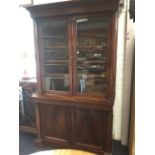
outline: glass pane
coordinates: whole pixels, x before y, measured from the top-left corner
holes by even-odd
[[[106,82],[107,76],[106,72],[107,56],[107,31],[108,23],[107,19],[100,17],[87,17],[77,18],[77,70],[78,88],[78,92],[83,94],[84,93],[90,94],[91,95],[104,96],[106,92]]]
[[[45,85],[45,89],[46,91],[50,90],[63,91],[69,91],[69,75],[68,56],[68,28],[67,21],[65,20],[46,20],[41,23],[42,31],[43,50],[44,60],[44,76],[45,82],[44,80]]]

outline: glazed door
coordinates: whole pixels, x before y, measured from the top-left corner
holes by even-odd
[[[103,15],[87,15],[79,16],[75,17],[76,25],[76,31],[75,29],[76,37],[76,56],[75,54],[76,60],[76,90],[76,94],[81,96],[90,96],[105,97],[107,93],[109,75],[108,70],[109,72],[109,63],[110,51],[109,46],[110,48],[109,37],[109,27],[111,19],[108,13]]]
[[[70,48],[70,35],[69,31],[70,27],[69,20],[68,18],[49,18],[47,19],[41,19],[39,22],[40,34],[39,41],[40,51],[39,51],[41,66],[40,66],[42,73],[42,87],[44,92],[48,92],[57,93],[57,92],[67,94],[71,93],[72,78],[71,74],[70,53],[71,53]]]

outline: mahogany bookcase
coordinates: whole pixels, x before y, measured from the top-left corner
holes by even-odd
[[[39,92],[32,95],[32,100],[35,104],[35,109],[37,132],[37,143],[50,146],[53,148],[72,148],[90,151],[99,154],[112,151],[112,130],[113,108],[115,93],[115,78],[117,37],[117,12],[119,4],[119,0],[76,0],[70,1],[40,5],[25,6],[25,8],[30,12],[34,22],[34,29],[37,71],[37,77]]]

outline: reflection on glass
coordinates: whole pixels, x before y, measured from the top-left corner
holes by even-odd
[[[78,88],[78,92],[81,93],[86,93],[92,95],[104,96],[106,91],[106,79],[107,77],[106,70],[107,54],[106,56],[107,48],[107,29],[108,23],[106,19],[101,17],[97,18],[91,17],[81,17],[77,18],[77,70]]]
[[[68,38],[67,33],[68,35],[67,21],[63,20],[50,20],[52,21],[47,20],[42,22],[41,21],[42,33],[43,48],[44,60],[44,70],[45,82],[44,80],[45,85],[45,89],[46,91],[50,90],[63,91],[69,91],[69,79],[68,60]]]

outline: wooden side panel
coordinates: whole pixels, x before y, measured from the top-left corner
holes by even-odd
[[[132,83],[131,98],[131,102],[130,117],[130,123],[129,138],[129,155],[135,155],[135,63],[134,61],[133,68],[132,79]]]
[[[75,138],[75,142],[82,146],[86,146],[91,148],[103,150],[107,150],[107,144],[106,144],[109,137],[107,137],[108,133],[108,124],[109,126],[108,119],[108,113],[101,110],[83,109],[77,109],[76,112],[76,117]]]

